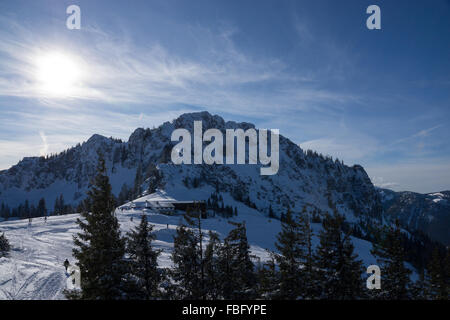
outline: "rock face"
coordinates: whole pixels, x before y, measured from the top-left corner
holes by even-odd
[[[226,122],[221,117],[212,115],[207,112],[183,114],[171,122],[167,122],[154,129],[138,129],[133,132],[127,142],[95,135],[85,142],[54,156],[46,158],[39,157],[25,158],[12,168],[0,172],[0,201],[13,208],[26,200],[35,205],[42,196],[51,207],[58,195],[63,194],[66,203],[77,204],[83,199],[94,174],[99,152],[104,155],[114,192],[117,196],[125,183],[130,189],[137,183],[145,190],[155,182],[154,176],[158,175],[157,187],[163,190],[189,190],[190,195],[198,189],[199,199],[212,190],[218,190],[227,194],[235,200],[257,209],[262,214],[268,214],[270,206],[276,215],[281,215],[289,206],[293,211],[300,212],[304,207],[319,214],[336,210],[346,215],[350,222],[381,220],[383,214],[380,194],[372,184],[364,169],[359,164],[350,167],[337,160],[323,156],[311,151],[305,152],[297,145],[280,135],[280,165],[278,174],[271,176],[260,176],[260,165],[175,165],[171,163],[170,156],[172,148],[177,142],[170,142],[171,132],[177,128],[186,128],[192,133],[194,120],[201,120],[204,131],[210,128],[216,128],[220,130],[241,128],[245,130],[255,126],[249,123]]]
[[[450,246],[450,191],[445,191],[434,193],[422,194],[411,192],[396,192],[385,189],[379,189],[386,218],[390,220],[399,219],[401,224],[411,230],[420,230],[427,234],[430,238]]]

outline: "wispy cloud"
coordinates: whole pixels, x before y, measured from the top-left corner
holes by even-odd
[[[42,149],[40,151],[40,155],[43,156],[47,155],[48,153],[49,146],[48,145],[47,138],[44,132],[42,131],[40,131],[39,134],[42,140]]]
[[[374,176],[376,177],[371,177],[371,180],[374,185],[381,188],[394,189],[398,188],[399,186],[399,184],[395,182],[386,181],[385,179],[386,178]]]
[[[393,142],[392,145],[395,145],[407,142],[415,139],[416,138],[422,138],[430,136],[431,132],[432,132],[441,127],[443,126],[440,124],[430,128],[424,129],[421,130],[405,138],[398,139]]]
[[[301,143],[299,146],[306,150],[308,149],[315,150],[325,155],[329,155],[343,160],[348,164],[355,164],[372,156],[379,150],[378,145],[374,139],[368,137],[364,139],[358,139],[354,137],[340,138],[328,137],[308,141]]]
[[[436,158],[430,159],[424,158],[422,159],[408,160],[395,164],[390,163],[382,165],[378,164],[368,165],[365,168],[370,177],[379,177],[371,179],[374,181],[380,184],[378,185],[398,191],[413,191],[425,193],[448,190],[448,181],[450,181],[450,162],[448,158]]]
[[[135,44],[129,38],[122,38],[99,29],[87,27],[84,31],[89,38],[89,45],[83,44],[64,49],[65,54],[70,54],[82,71],[83,77],[77,88],[65,101],[66,106],[73,99],[115,104],[134,103],[153,105],[180,103],[205,106],[214,111],[224,109],[241,113],[245,105],[247,113],[256,115],[263,111],[273,111],[274,107],[303,109],[312,108],[323,102],[343,103],[352,98],[345,94],[328,91],[317,86],[310,74],[291,74],[287,66],[277,59],[250,57],[237,49],[232,39],[235,30],[232,26],[217,34],[207,29],[196,28],[195,32],[209,41],[203,45],[208,51],[198,59],[184,57],[169,51],[157,42],[144,46]],[[1,28],[0,35],[1,40],[0,52],[3,56],[4,65],[0,65],[3,76],[0,76],[0,96],[12,96],[39,99],[52,99],[38,90],[35,77],[35,60],[44,53],[53,50],[61,51],[56,44],[49,44],[29,30],[12,22],[13,27]],[[265,86],[268,91],[266,95],[255,94],[255,87]],[[10,25],[11,21],[0,16],[0,26]]]

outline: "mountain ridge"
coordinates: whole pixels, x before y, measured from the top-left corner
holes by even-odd
[[[398,219],[403,226],[412,230],[419,230],[425,233],[431,238],[440,242],[446,245],[450,245],[450,191],[442,191],[423,194],[409,191],[396,192],[388,189],[379,189],[384,210],[386,218],[391,220]]]
[[[202,120],[203,129],[216,128],[220,130],[241,128],[245,130],[256,126],[246,122],[226,121],[219,116],[204,112],[183,114],[170,122],[166,122],[154,129],[137,128],[130,136],[127,142],[95,134],[85,142],[48,158],[36,157],[27,157],[11,168],[0,172],[0,200],[12,206],[17,205],[25,199],[29,199],[31,203],[37,203],[39,197],[44,196],[49,204],[53,203],[56,197],[62,192],[67,203],[75,204],[83,198],[83,194],[88,188],[90,178],[94,175],[98,152],[103,153],[106,159],[109,174],[112,181],[113,191],[117,196],[124,184],[130,187],[134,185],[137,172],[140,166],[142,171],[141,185],[149,178],[147,171],[151,165],[157,166],[162,175],[167,177],[171,176],[172,182],[165,178],[164,183],[173,183],[177,178],[172,173],[180,168],[170,163],[170,151],[174,144],[170,140],[170,134],[174,129],[184,128],[192,132],[194,120]],[[360,165],[349,167],[329,157],[324,157],[312,151],[305,152],[290,140],[280,135],[280,174],[275,177],[257,177],[253,174],[259,165],[224,165],[218,166],[192,165],[190,173],[207,179],[207,184],[214,183],[211,172],[221,175],[229,175],[233,176],[226,189],[237,197],[232,188],[254,188],[267,202],[267,206],[261,206],[262,211],[267,211],[269,203],[275,202],[275,207],[284,208],[291,203],[309,204],[321,210],[327,210],[327,203],[331,201],[356,217],[373,213],[375,207],[380,206],[378,196],[367,174]],[[276,196],[263,197],[263,192],[274,192]],[[260,186],[270,189],[265,191]],[[291,185],[297,186],[296,191]],[[284,192],[284,188],[291,189]],[[328,192],[328,199],[324,196]]]
[[[41,197],[46,199],[47,207],[51,208],[57,197],[62,194],[66,203],[75,206],[83,200],[90,185],[90,180],[94,175],[99,152],[104,154],[114,193],[118,198],[124,189],[130,190],[138,186],[141,192],[130,196],[129,191],[124,200],[131,200],[150,188],[176,189],[181,187],[186,189],[179,194],[195,194],[195,190],[202,186],[208,186],[211,193],[217,189],[250,206],[255,207],[263,214],[268,215],[271,208],[279,218],[289,206],[293,211],[302,211],[304,207],[319,215],[336,210],[345,215],[350,222],[361,224],[391,222],[398,218],[406,228],[422,230],[436,240],[432,230],[439,229],[439,241],[447,241],[438,223],[425,223],[423,210],[413,210],[399,200],[411,193],[416,199],[428,196],[409,192],[397,193],[391,190],[374,187],[363,167],[359,165],[347,166],[342,162],[309,150],[305,150],[280,134],[280,173],[272,177],[261,177],[257,172],[261,165],[171,165],[170,152],[175,143],[170,141],[171,131],[183,127],[192,133],[194,121],[202,121],[203,130],[214,128],[221,130],[240,128],[246,130],[256,126],[247,122],[225,121],[222,117],[203,111],[194,113],[186,113],[153,129],[137,128],[130,135],[127,141],[95,134],[84,142],[55,155],[45,157],[25,157],[9,169],[0,171],[0,202],[15,208],[26,200],[35,206]],[[450,225],[445,218],[450,215],[440,214],[435,222],[445,220],[444,226]],[[392,196],[395,201],[391,202],[385,196]],[[446,200],[437,204],[433,207],[440,207]],[[209,195],[203,194],[203,199]]]

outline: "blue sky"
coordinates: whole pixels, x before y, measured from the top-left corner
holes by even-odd
[[[4,0],[0,4],[0,163],[0,169],[6,169],[24,157],[57,152],[85,140],[95,133],[127,139],[135,128],[156,126],[185,112],[207,110],[226,119],[254,122],[258,127],[275,128],[301,146],[337,157],[350,165],[356,163],[363,165],[375,184],[397,190],[428,192],[450,189],[450,0],[416,1],[347,0],[343,1],[196,1],[74,1],[51,0],[39,1]],[[71,59],[81,72],[71,91],[63,95],[50,94],[41,87],[37,75],[38,61],[53,51]],[[67,30],[66,25],[66,9],[71,3],[81,7],[81,30]],[[366,8],[374,3],[381,8],[381,30],[368,30]]]

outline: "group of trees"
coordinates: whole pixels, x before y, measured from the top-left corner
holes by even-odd
[[[142,196],[143,192],[142,185],[145,181],[148,185],[146,192],[148,194],[154,193],[160,185],[162,178],[161,174],[157,168],[153,163],[150,163],[145,171],[142,168],[142,164],[139,164],[137,168],[133,187],[129,187],[126,183],[123,184],[121,189],[116,199],[117,205],[121,205],[134,199]],[[144,177],[149,177],[145,180]]]
[[[173,268],[168,271],[169,284],[165,297],[172,299],[194,299],[198,300],[215,299],[229,299],[233,300],[244,299],[253,299],[258,297],[257,282],[257,276],[250,252],[250,247],[247,240],[245,223],[230,222],[234,227],[222,242],[218,234],[210,230],[207,236],[202,229],[199,210],[192,213],[186,213],[185,218],[186,224],[182,224],[177,228],[177,232],[174,238],[174,249],[172,254]],[[204,241],[208,237],[208,244],[204,247]]]
[[[215,213],[213,214],[218,214],[226,218],[230,218],[238,215],[237,207],[234,207],[234,208],[230,205],[225,205],[223,199],[222,195],[216,191],[211,194],[211,195],[208,199],[206,205],[207,205],[207,209],[211,210]]]
[[[60,194],[60,196],[55,199],[54,207],[53,210],[52,214],[55,215],[61,215],[74,213],[75,210],[74,209],[70,204],[66,204],[64,200],[64,198],[62,194]]]
[[[74,257],[78,260],[77,264],[80,269],[81,277],[81,291],[70,291],[66,292],[67,297],[73,299],[147,299],[155,296],[155,286],[158,282],[159,276],[156,260],[159,252],[152,249],[151,242],[153,238],[152,229],[143,215],[140,226],[124,237],[121,235],[119,223],[114,214],[115,202],[107,174],[104,160],[101,157],[97,169],[98,173],[88,194],[81,217],[77,222],[81,230],[74,238],[74,243],[76,247],[73,251]]]
[[[105,162],[101,159],[98,166],[98,173],[88,196],[89,210],[84,211],[77,221],[81,230],[74,238],[75,249],[73,253],[81,274],[81,291],[66,291],[67,297],[74,299],[155,299],[159,298],[172,299],[240,299],[257,297],[257,274],[250,255],[250,247],[247,241],[245,223],[233,223],[235,227],[222,242],[216,233],[210,232],[208,244],[203,248],[206,236],[202,230],[200,208],[195,208],[191,211],[186,212],[185,218],[186,224],[182,224],[177,228],[172,256],[174,267],[169,270],[158,268],[157,259],[160,252],[152,247],[154,236],[144,214],[139,226],[124,237],[121,235],[118,221],[114,214],[114,200],[106,173]]]
[[[450,294],[450,250],[447,250],[445,258],[436,248],[433,260],[430,262],[427,273],[423,272],[422,278],[413,283],[410,279],[411,271],[404,264],[406,254],[403,242],[403,234],[398,223],[392,226],[379,230],[371,252],[377,258],[377,263],[381,270],[381,289],[367,290],[365,280],[369,276],[354,251],[354,247],[350,238],[351,230],[345,222],[344,217],[335,211],[333,215],[326,214],[322,221],[322,230],[318,233],[319,244],[314,250],[311,244],[312,238],[312,232],[309,215],[305,212],[294,217],[289,210],[282,224],[282,232],[278,235],[276,246],[279,253],[272,253],[273,260],[266,264],[264,272],[266,278],[265,284],[270,289],[266,291],[266,297],[280,299],[365,299],[399,300],[414,299],[448,299]]]
[[[212,299],[220,298],[235,299],[256,297],[256,276],[250,254],[245,228],[245,224],[235,224],[235,229],[221,242],[217,234],[209,232],[209,241],[207,247],[203,249],[205,235],[201,227],[200,207],[185,215],[186,225],[182,224],[177,228],[172,257],[174,268],[169,270],[158,269],[157,259],[160,252],[152,247],[154,236],[151,226],[143,215],[139,226],[124,237],[121,235],[118,221],[114,214],[114,201],[107,175],[104,161],[100,160],[98,174],[88,195],[89,209],[83,212],[77,222],[82,230],[74,238],[75,249],[73,253],[81,274],[81,291],[67,291],[67,297],[74,299]]]
[[[352,243],[348,234],[344,233],[342,229],[344,218],[340,214],[328,215],[322,220],[323,228],[319,234],[319,244],[315,250],[312,244],[313,231],[311,227],[309,215],[305,212],[294,216],[289,209],[282,223],[282,229],[277,238],[276,247],[279,253],[272,253],[272,261],[266,264],[262,272],[265,278],[266,291],[262,293],[266,298],[279,299],[338,299],[336,300],[366,298],[367,291],[363,279],[363,269],[362,262],[358,260]]]
[[[411,283],[409,269],[405,267],[400,227],[397,225],[380,231],[379,240],[373,247],[373,253],[377,258],[381,271],[381,290],[367,290],[366,284],[367,275],[356,253],[343,217],[336,212],[325,215],[322,221],[322,228],[318,235],[319,245],[313,246],[313,232],[307,211],[294,215],[289,209],[282,222],[282,229],[277,238],[276,244],[277,252],[270,252],[271,259],[263,264],[251,255],[245,223],[230,222],[234,227],[223,240],[214,232],[204,233],[200,208],[193,208],[185,213],[184,220],[177,228],[171,258],[174,266],[169,269],[159,268],[157,261],[161,251],[153,248],[152,243],[155,237],[144,214],[139,225],[125,236],[121,235],[118,221],[114,214],[114,200],[107,175],[104,161],[100,160],[97,175],[88,196],[89,209],[82,213],[82,219],[77,220],[82,231],[74,238],[75,248],[73,253],[81,272],[81,290],[67,292],[68,298],[81,299],[243,299],[413,299],[448,299],[449,289],[448,251],[444,262],[437,252],[427,274],[415,283]]]
[[[41,198],[36,206],[33,204],[30,205],[28,200],[25,200],[25,202],[12,209],[7,205],[6,206],[3,202],[0,206],[0,216],[6,220],[11,217],[21,218],[22,219],[27,218],[47,216],[47,210],[45,200],[44,198]]]
[[[62,194],[55,199],[54,207],[53,211],[48,211],[46,203],[45,198],[41,198],[36,206],[32,204],[27,200],[23,203],[12,209],[7,205],[3,203],[0,206],[0,216],[6,220],[11,217],[23,219],[37,217],[41,217],[49,215],[49,214],[58,215],[74,213],[74,208],[70,205],[64,203],[64,199]]]

